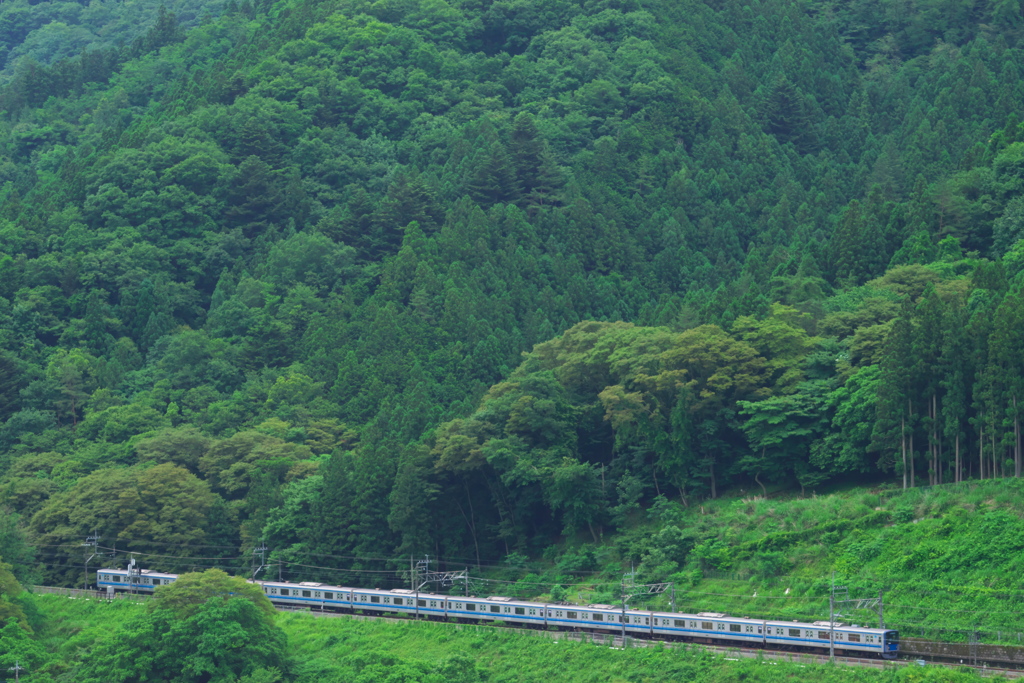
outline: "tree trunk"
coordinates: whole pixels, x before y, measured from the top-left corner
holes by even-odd
[[[961,471],[961,466],[959,442],[959,434],[957,434],[955,438],[955,465],[954,482],[958,483],[962,480]]]
[[[908,482],[907,479],[908,472],[907,463],[907,455],[905,427],[906,418],[905,416],[901,418],[901,444],[903,468],[902,467],[903,489],[906,490]]]
[[[914,432],[912,427],[909,437],[910,474],[910,487],[913,488],[916,486],[916,472],[915,463],[914,440]]]
[[[467,495],[467,499],[471,515],[467,516],[460,503],[456,502],[467,523],[469,529],[473,538],[475,549],[478,570],[481,565],[479,545],[475,527],[475,514],[473,510],[471,497],[468,485],[464,480],[464,485]]]
[[[588,520],[588,527],[593,539],[595,544],[599,544],[598,537],[594,529],[592,522]]]
[[[931,401],[928,401],[928,485],[935,485],[935,411]]]
[[[761,488],[763,492],[763,497],[767,500],[768,497],[766,488],[759,478],[759,472],[755,476],[755,480]]]
[[[714,467],[714,461],[712,460],[709,467],[711,484],[711,495],[712,499],[717,499],[717,494],[716,481]]]
[[[662,496],[660,489],[656,471],[658,466],[654,465],[653,464],[652,469],[653,480],[655,487],[657,496]]]
[[[979,417],[979,479],[983,480],[985,477],[984,456],[983,451],[984,438],[983,431],[984,417],[982,413]]]
[[[992,443],[992,478],[998,477],[1002,477],[1002,465],[999,464],[999,457],[995,450],[995,427],[992,427],[991,432],[988,436],[988,440]]]
[[[939,442],[937,426],[938,421],[937,406],[937,396],[933,391],[931,408],[932,416],[932,454],[933,484],[937,484],[941,483],[940,458],[941,447]]]
[[[1017,411],[1017,400],[1015,394],[1013,398],[1014,416],[1014,433],[1015,437],[1014,450],[1015,472],[1016,477],[1021,477],[1022,471],[1021,448],[1020,423]]]

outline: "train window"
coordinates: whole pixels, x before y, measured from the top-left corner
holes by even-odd
[[[745,628],[745,632],[750,633],[754,632],[753,631],[753,626],[751,625],[746,625]]]
[[[380,597],[378,596],[370,596],[370,601],[373,603],[380,603]]]
[[[417,601],[418,606],[421,607],[426,607],[426,604],[427,606],[426,600],[423,600],[421,599]]]
[[[536,614],[536,609],[534,608],[530,608],[529,613],[531,616],[535,616]]]
[[[701,622],[701,629],[704,630],[713,630],[713,626],[712,622]]]
[[[269,590],[270,594],[275,595],[279,594],[276,588],[270,588]]]
[[[717,626],[718,630],[725,630],[725,624],[723,623],[718,623]]]
[[[508,606],[504,606],[503,611],[503,612],[507,614],[510,613],[510,609]]]
[[[386,604],[391,604],[391,599],[389,596],[385,596],[384,598],[383,596],[383,603]]]
[[[818,639],[827,640],[829,640],[829,632],[825,631],[819,631],[818,634]]]
[[[395,598],[394,599],[394,604],[400,606],[403,604],[402,599],[397,597]]]
[[[514,611],[516,615],[525,615],[525,608],[517,607],[514,610]]]
[[[325,592],[324,594],[324,598],[328,600],[330,600],[334,599],[334,594],[331,592]]]
[[[853,642],[860,642],[861,638],[860,634],[856,634],[852,633],[848,635],[848,641]]]
[[[314,591],[313,593],[313,597],[316,598],[322,598],[322,593],[319,591]]]
[[[302,593],[302,597],[312,597],[311,594],[311,592],[307,590],[303,590]]]
[[[490,611],[493,613],[500,613],[500,606],[496,605],[492,605],[491,607],[490,605]]]
[[[595,621],[603,621],[603,615],[598,613],[592,613],[592,620]]]
[[[280,590],[280,594],[283,596],[287,596],[290,594],[289,593],[288,589],[283,588],[281,589]]]
[[[740,624],[730,624],[728,629],[732,632],[741,632],[742,628]]]
[[[559,618],[560,618],[564,615],[563,614],[561,610],[559,610],[555,612],[555,616]]]
[[[677,627],[685,628],[686,624],[687,623],[683,620],[674,620],[674,625]]]
[[[649,617],[645,617],[644,620],[644,624],[646,625],[650,625],[650,621]]]
[[[578,618],[578,613],[575,611],[566,611],[566,618],[572,620],[574,620]]]
[[[430,601],[430,606],[436,608],[437,606],[437,601],[432,601],[434,600]]]
[[[476,605],[471,603],[467,603],[466,606],[466,610],[469,611],[475,611],[476,609]]]
[[[800,637],[801,633],[800,629],[789,629],[789,636],[794,637]]]

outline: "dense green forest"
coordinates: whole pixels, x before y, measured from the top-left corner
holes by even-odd
[[[1020,476],[1024,377],[1024,160],[1022,14],[1019,2],[885,2],[634,0],[291,0],[202,3],[15,2],[0,4],[0,42],[10,50],[0,78],[0,534],[0,554],[23,582],[81,583],[84,538],[98,533],[101,549],[135,550],[149,567],[179,570],[214,565],[243,574],[262,541],[286,577],[321,576],[324,567],[379,571],[426,552],[446,565],[483,567],[559,557],[563,546],[596,545],[639,522],[645,508],[695,510],[727,491],[754,497],[783,486],[806,495],[852,478],[898,488]],[[687,529],[694,546],[708,547],[718,532]]]

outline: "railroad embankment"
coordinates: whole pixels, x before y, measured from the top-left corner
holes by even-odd
[[[555,640],[493,627],[467,627],[456,629],[444,624],[375,620],[321,619],[297,612],[279,615],[276,622],[287,634],[293,669],[284,677],[268,677],[260,683],[328,681],[428,683],[464,683],[511,681],[535,681],[585,683],[592,681],[626,681],[711,683],[797,681],[813,680],[817,683],[933,682],[962,683],[993,679],[974,672],[937,667],[889,666],[885,669],[815,664],[810,658],[795,656],[793,661],[745,657],[684,647],[613,647],[565,639]],[[142,602],[75,599],[57,595],[39,595],[35,599],[39,615],[47,626],[41,642],[51,654],[47,664],[36,672],[40,675],[73,675],[77,662],[107,639],[117,638],[121,627],[146,608]]]

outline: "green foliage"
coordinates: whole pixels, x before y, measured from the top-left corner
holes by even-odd
[[[250,676],[257,680],[274,680],[268,669],[288,669],[290,664],[286,655],[287,637],[253,601],[242,598],[211,597],[204,602],[190,603],[188,610],[180,611],[181,602],[164,607],[165,601],[155,601],[158,607],[128,622],[85,658],[79,676],[82,681],[118,681],[147,680],[177,682],[210,681],[235,681],[241,676]]]
[[[11,572],[12,566],[0,560],[0,623],[7,625],[14,625],[21,628],[29,629],[24,611],[17,601],[21,596],[22,588],[15,577]]]
[[[237,600],[247,600],[257,607],[263,614],[263,619],[269,623],[274,613],[274,608],[262,591],[259,585],[250,583],[240,578],[231,576],[218,569],[209,569],[201,573],[182,573],[173,583],[159,587],[150,606],[150,610],[168,610],[174,613],[178,618],[187,619],[193,616],[212,600],[232,601]]]
[[[1021,17],[1010,1],[975,7],[764,2],[754,13],[700,2],[588,3],[573,0],[470,3],[279,0],[135,3],[12,0],[0,9],[0,266],[0,506],[16,528],[0,530],[0,548],[22,578],[33,574],[32,543],[46,547],[47,581],[77,583],[79,557],[66,549],[96,529],[110,545],[160,555],[152,565],[180,570],[203,544],[236,549],[245,558],[260,539],[272,539],[276,559],[300,565],[310,554],[346,558],[428,553],[457,563],[534,556],[556,541],[576,548],[642,522],[644,508],[685,535],[630,550],[651,576],[674,576],[698,555],[720,570],[804,540],[764,533],[776,547],[725,552],[681,523],[686,511],[731,490],[816,492],[850,475],[929,484],[1021,474],[1020,285],[1024,131],[1015,113],[1024,105]],[[571,553],[562,564],[566,573],[616,562],[597,551]],[[773,578],[788,562],[767,554],[752,571]]]

